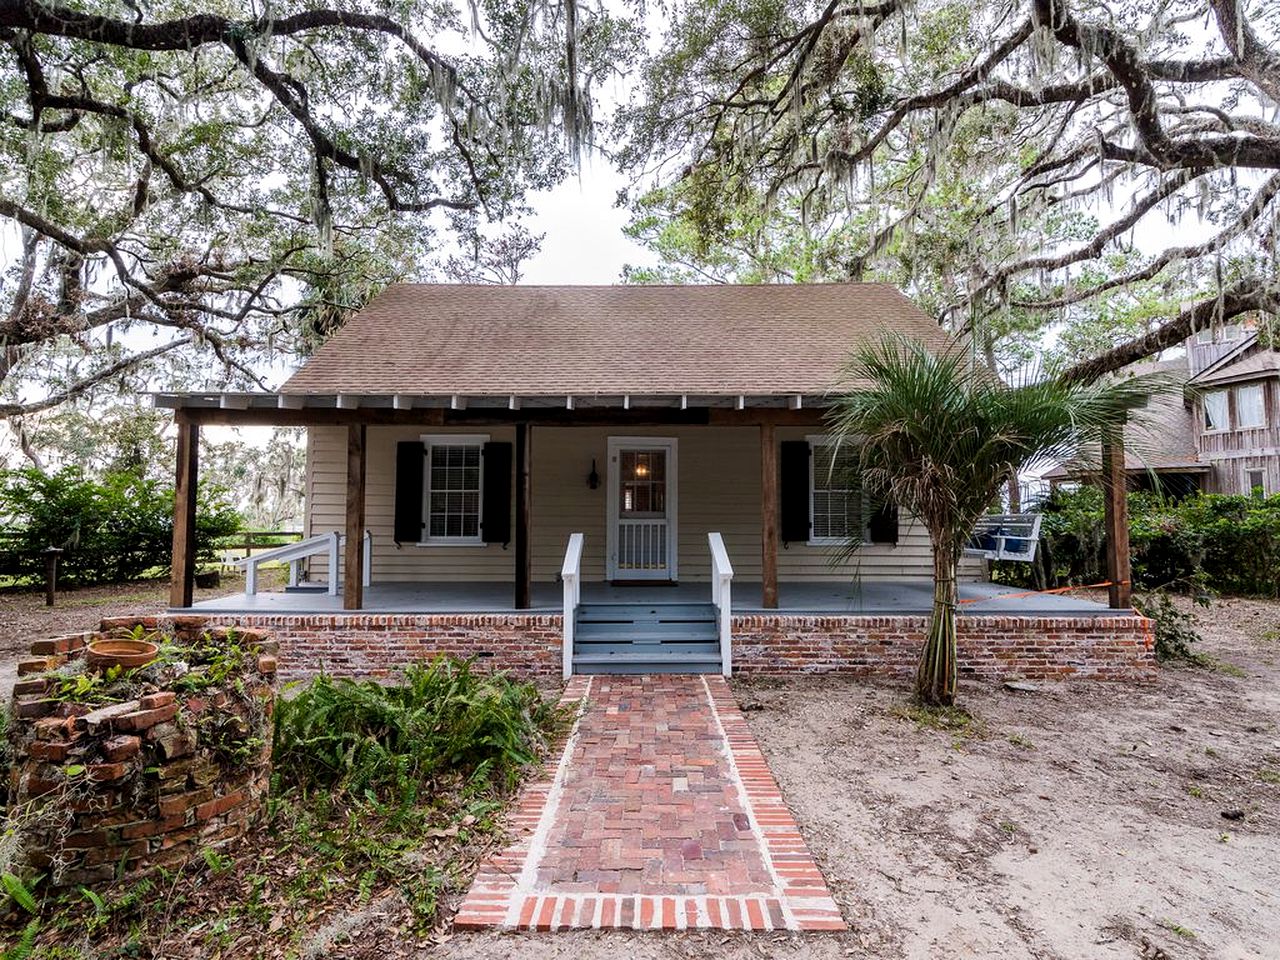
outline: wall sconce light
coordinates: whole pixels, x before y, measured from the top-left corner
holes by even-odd
[[[592,467],[587,479],[588,485],[590,489],[594,490],[598,488],[600,484],[600,477],[598,473],[595,459],[593,457]]]

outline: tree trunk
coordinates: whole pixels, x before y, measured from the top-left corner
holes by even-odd
[[[957,679],[957,626],[956,622],[957,596],[957,564],[950,551],[935,542],[933,566],[934,586],[933,603],[928,632],[922,653],[916,681],[916,699],[923,704],[930,706],[951,706],[954,702]]]

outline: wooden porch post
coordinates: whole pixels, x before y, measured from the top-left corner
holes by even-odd
[[[190,607],[192,603],[195,568],[195,537],[198,473],[198,454],[199,426],[191,420],[183,410],[178,410],[175,415],[177,430],[177,449],[174,497],[174,515],[171,566],[170,606],[176,608]]]
[[[1124,444],[1122,435],[1117,435],[1102,445],[1102,482],[1104,497],[1106,544],[1107,576],[1111,583],[1108,589],[1110,608],[1123,609],[1131,606],[1131,573]]]
[[[517,610],[531,608],[531,441],[529,423],[519,421],[516,425],[515,456],[516,485],[515,490],[515,588],[514,605]]]
[[[779,473],[776,429],[773,423],[760,423],[761,474],[761,542],[762,606],[767,609],[776,609],[778,604],[777,564],[779,511]]]
[[[344,569],[343,582],[343,608],[347,610],[360,610],[363,606],[363,564],[366,488],[366,426],[362,424],[348,426],[347,449],[347,483],[346,488]]]

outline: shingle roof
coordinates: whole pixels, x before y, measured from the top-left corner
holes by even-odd
[[[914,337],[943,350],[952,342],[949,336],[902,294],[887,284],[611,286],[506,286],[397,284],[382,292],[318,350],[280,390],[287,394],[359,393],[433,395],[699,395],[822,394],[833,386],[852,348],[892,332]]]
[[[1197,374],[1191,381],[1197,385],[1225,383],[1280,374],[1280,351],[1259,344],[1256,333],[1236,351]]]
[[[1192,415],[1181,389],[1154,395],[1147,407],[1136,413],[1124,430],[1126,471],[1140,473],[1148,471],[1206,470],[1209,466],[1199,459],[1196,443]],[[1081,452],[1076,462],[1060,465],[1045,473],[1045,479],[1059,479],[1097,470],[1100,460],[1099,447],[1093,445]],[[1185,356],[1171,360],[1136,364],[1125,369],[1136,375],[1158,373],[1184,383],[1189,373]]]

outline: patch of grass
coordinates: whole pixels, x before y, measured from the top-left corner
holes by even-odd
[[[1016,747],[1026,750],[1036,750],[1035,744],[1027,737],[1019,733],[1013,733],[1008,738],[1008,742]]]
[[[1204,751],[1205,755],[1212,758],[1218,758],[1220,755],[1218,751],[1211,746],[1205,746]]]
[[[1192,785],[1187,788],[1188,795],[1194,798],[1203,798],[1204,794],[1202,788],[1197,785]]]
[[[1207,667],[1215,672],[1228,676],[1241,679],[1248,677],[1248,672],[1236,664],[1207,655],[1199,655],[1196,659],[1199,664]]]
[[[1158,924],[1178,936],[1185,939],[1197,939],[1197,934],[1189,928],[1168,919],[1161,919]]]
[[[1274,784],[1280,784],[1280,770],[1269,768],[1263,768],[1258,771],[1257,775],[1258,779],[1264,782]]]
[[[917,727],[949,732],[959,738],[980,738],[986,735],[985,726],[980,718],[959,707],[934,707],[911,703],[896,706],[889,711],[896,717],[913,722]]]

